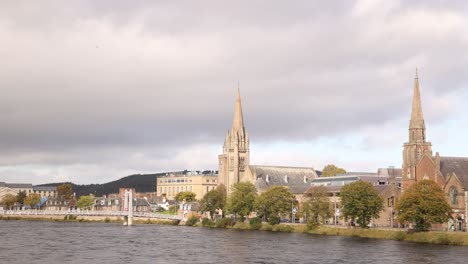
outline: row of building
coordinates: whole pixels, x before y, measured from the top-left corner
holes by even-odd
[[[16,183],[10,183],[0,182],[0,201],[6,194],[11,194],[16,196],[19,192],[23,192],[27,195],[34,193],[39,195],[42,197],[56,197],[57,195],[57,188],[54,186],[45,186],[28,184]]]
[[[240,93],[238,89],[234,118],[232,127],[227,133],[223,147],[223,153],[218,156],[219,184],[224,184],[227,188],[228,193],[232,193],[232,185],[237,182],[252,182],[256,187],[258,192],[262,192],[271,186],[287,186],[296,196],[297,201],[301,201],[305,193],[310,192],[311,185],[324,185],[328,190],[332,201],[339,207],[339,194],[341,187],[350,182],[359,180],[371,182],[383,197],[387,205],[380,218],[376,220],[376,225],[387,226],[393,226],[395,214],[393,210],[393,206],[405,190],[417,182],[425,179],[434,180],[443,190],[447,199],[453,210],[453,218],[443,226],[457,230],[466,230],[468,223],[468,157],[443,157],[438,152],[433,156],[431,143],[426,140],[426,129],[422,110],[419,80],[417,74],[414,80],[413,98],[408,142],[404,143],[402,164],[402,168],[393,168],[379,169],[377,173],[357,173],[328,178],[321,178],[313,168],[303,168],[280,166],[250,165],[250,140],[244,124]]]

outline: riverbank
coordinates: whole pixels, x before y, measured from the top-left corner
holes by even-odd
[[[392,240],[441,245],[464,246],[468,246],[468,232],[440,232],[436,231],[424,232],[409,232],[405,230],[395,229],[378,229],[374,228],[370,229],[365,229],[353,227],[343,227],[319,226],[309,231],[306,224],[285,224],[271,225],[267,223],[262,223],[260,227],[252,228],[249,223],[244,223],[238,222],[231,226],[227,225],[224,226],[216,224],[203,226],[202,222],[198,222],[192,226],[198,227],[221,228],[244,230],[254,230],[278,232],[288,232],[303,233],[313,235],[344,236],[351,237]]]
[[[288,232],[303,233],[313,235],[343,236],[364,238],[392,240],[443,245],[468,246],[468,233],[464,232],[415,232],[411,233],[402,230],[382,229],[374,229],[348,228],[339,227],[321,226],[311,230],[307,230],[307,225],[301,224],[285,224],[271,225],[267,223],[262,223],[260,227],[252,228],[249,223],[236,222],[232,225],[215,225],[203,226],[202,222],[198,222],[193,225],[194,227],[217,228],[222,228],[239,230],[243,230],[279,232]],[[27,216],[0,216],[0,220],[9,221],[13,220],[36,221],[73,222],[91,222],[114,223],[122,224],[124,220],[120,217],[86,216],[73,217],[49,216],[36,216],[31,215]],[[134,219],[134,224],[156,224],[179,225],[179,220],[153,219],[146,219]]]

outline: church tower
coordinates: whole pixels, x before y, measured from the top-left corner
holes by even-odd
[[[241,102],[240,91],[238,87],[236,102],[236,104],[232,129],[228,131],[226,137],[223,148],[223,154],[219,155],[218,160],[219,158],[219,184],[224,184],[226,187],[228,195],[232,190],[232,184],[243,180],[249,165],[249,138],[244,126],[243,116]]]
[[[413,97],[411,118],[409,128],[409,141],[404,144],[402,172],[402,186],[404,190],[420,179],[428,178],[428,175],[417,175],[418,171],[423,172],[418,170],[418,166],[422,159],[426,157],[432,160],[432,154],[431,143],[426,141],[426,130],[422,110],[418,75],[416,69],[416,74],[414,82],[414,92]]]

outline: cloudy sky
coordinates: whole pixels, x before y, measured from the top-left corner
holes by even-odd
[[[251,141],[251,164],[310,166],[320,169],[329,162],[353,171],[376,171],[378,167],[401,166],[402,143],[406,143],[415,68],[419,69],[422,98],[428,138],[443,156],[468,156],[468,106],[468,4],[464,1],[309,1],[91,1],[0,1],[0,181],[41,183],[63,181],[82,183],[104,183],[130,174],[189,169],[216,169],[225,134],[232,124],[237,83],[240,82],[245,122]]]

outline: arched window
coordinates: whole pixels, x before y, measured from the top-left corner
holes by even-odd
[[[450,199],[452,204],[455,205],[458,203],[457,199],[458,193],[457,189],[455,187],[451,187],[449,195],[450,195]]]

